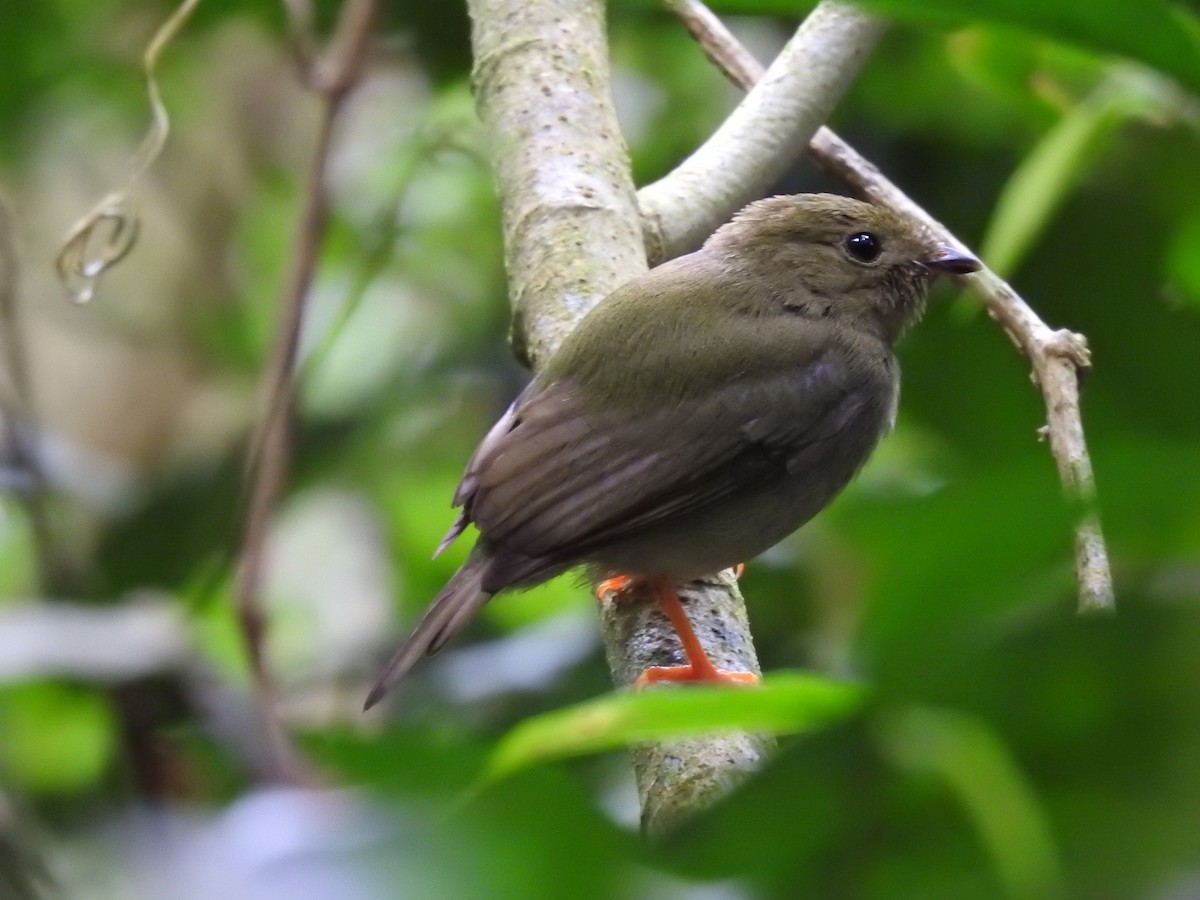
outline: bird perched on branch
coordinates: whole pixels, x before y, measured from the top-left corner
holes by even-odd
[[[365,704],[374,705],[421,657],[442,648],[498,591],[531,586],[582,565],[595,580],[621,575],[649,581],[680,635],[689,665],[651,669],[642,680],[745,680],[746,674],[715,669],[692,631],[673,585],[724,569],[764,551],[813,517],[851,480],[895,419],[900,373],[891,347],[922,314],[930,283],[939,273],[966,274],[980,268],[975,258],[935,240],[918,225],[881,208],[837,195],[803,194],[760,200],[744,208],[697,251],[664,264],[617,289],[588,314],[479,444],[453,499],[460,512],[438,552],[473,522],[480,535],[467,560],[436,597],[382,674]]]

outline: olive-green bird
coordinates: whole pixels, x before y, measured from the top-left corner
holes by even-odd
[[[484,439],[468,463],[453,503],[462,509],[438,552],[473,522],[481,534],[474,548],[394,656],[366,700],[369,708],[423,656],[439,650],[496,592],[535,585],[581,565],[596,579],[620,574],[650,581],[680,634],[691,665],[653,671],[650,678],[735,680],[742,675],[715,670],[692,633],[672,585],[718,571],[763,552],[813,517],[851,480],[895,419],[900,381],[892,346],[923,311],[930,282],[940,273],[965,274],[979,269],[977,260],[938,242],[909,220],[841,195],[805,194],[764,199],[744,208],[697,251],[664,264],[617,289],[587,315]]]

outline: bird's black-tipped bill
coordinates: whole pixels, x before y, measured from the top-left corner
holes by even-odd
[[[979,260],[967,253],[948,247],[944,247],[933,257],[923,261],[924,265],[938,273],[953,274],[968,274],[978,271],[981,267]]]

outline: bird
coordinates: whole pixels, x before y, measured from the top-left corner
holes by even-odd
[[[748,204],[693,252],[664,263],[616,289],[586,314],[492,428],[470,458],[452,501],[459,512],[435,557],[473,523],[479,534],[472,550],[392,657],[367,697],[365,709],[374,705],[423,657],[442,649],[496,593],[535,585],[578,568],[595,580],[626,576],[649,584],[679,633],[690,664],[648,671],[640,681],[745,681],[748,675],[715,669],[692,631],[674,586],[730,567],[767,550],[813,517],[848,484],[895,421],[901,379],[893,345],[923,314],[930,285],[937,275],[966,275],[981,267],[968,252],[938,240],[923,225],[881,207],[837,194],[778,195]]]

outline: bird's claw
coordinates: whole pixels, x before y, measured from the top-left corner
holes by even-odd
[[[638,691],[660,682],[687,682],[746,686],[759,684],[762,680],[757,674],[747,671],[733,671],[712,667],[698,667],[689,664],[676,666],[653,666],[646,669],[635,682],[634,689]]]
[[[625,575],[617,575],[602,581],[595,586],[594,594],[597,600],[603,600],[605,596],[611,593],[620,593],[625,590],[636,580],[633,576]]]

